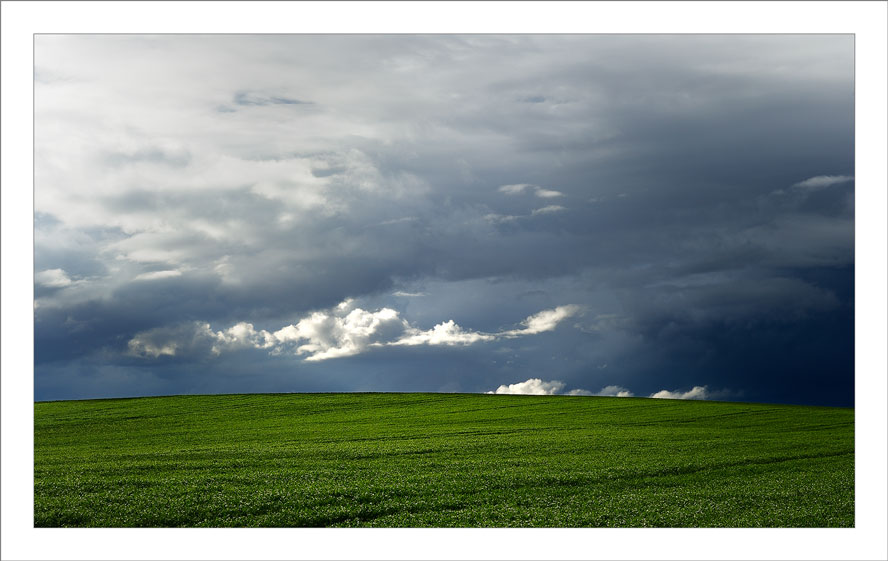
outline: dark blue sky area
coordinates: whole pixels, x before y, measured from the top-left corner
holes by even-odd
[[[742,36],[496,35],[474,36],[38,36],[35,43],[35,397],[39,400],[192,393],[333,391],[422,391],[624,395],[851,406],[854,401],[854,132],[853,36],[847,35]]]

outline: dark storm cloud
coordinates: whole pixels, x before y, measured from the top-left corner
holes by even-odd
[[[160,65],[141,76],[128,71],[127,52],[144,52],[145,42],[114,38],[40,37],[36,57],[42,73],[62,72],[82,79],[36,84],[36,351],[38,397],[130,394],[229,391],[363,390],[486,391],[538,378],[593,393],[614,385],[639,395],[706,387],[708,394],[769,401],[851,404],[853,390],[854,181],[852,39],[844,36],[248,36],[147,38]],[[346,331],[374,330],[382,309],[393,310],[419,334],[453,320],[461,331],[439,332],[444,337],[505,333],[542,311],[575,304],[577,311],[554,328],[512,340],[494,337],[456,346],[349,346],[349,355],[310,364],[292,348],[241,346],[213,356],[213,342],[244,321],[269,334],[350,300],[362,311]],[[339,335],[339,346],[364,341]],[[104,107],[114,120],[95,118]]]

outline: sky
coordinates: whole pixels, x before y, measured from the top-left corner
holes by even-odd
[[[293,35],[36,35],[34,72],[35,400],[203,393],[358,391],[519,393],[729,400],[848,406],[854,405],[854,47],[852,35]]]

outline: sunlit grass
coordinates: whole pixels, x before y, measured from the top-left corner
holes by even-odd
[[[35,403],[35,526],[44,526],[620,526],[854,526],[854,413],[852,409],[622,398],[440,394],[281,394],[271,395],[194,396]]]

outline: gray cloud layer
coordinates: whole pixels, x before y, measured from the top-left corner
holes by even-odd
[[[848,404],[853,396],[853,41],[844,36],[52,36],[36,38],[35,129],[36,386],[38,398],[198,391],[273,391],[375,389],[484,391],[521,380],[556,379],[576,388],[619,386],[647,396],[664,388],[725,387],[742,390],[749,399]],[[304,319],[349,300],[375,328],[365,337],[333,335],[336,326],[296,329]],[[580,305],[554,332],[514,322],[568,303]],[[288,325],[299,331],[292,352],[270,355],[267,336]],[[481,345],[429,346],[439,325],[439,337],[494,337]],[[236,347],[246,340],[238,354],[211,352],[223,339]],[[357,353],[378,341],[403,343]],[[395,318],[375,317],[383,309],[397,310]]]

